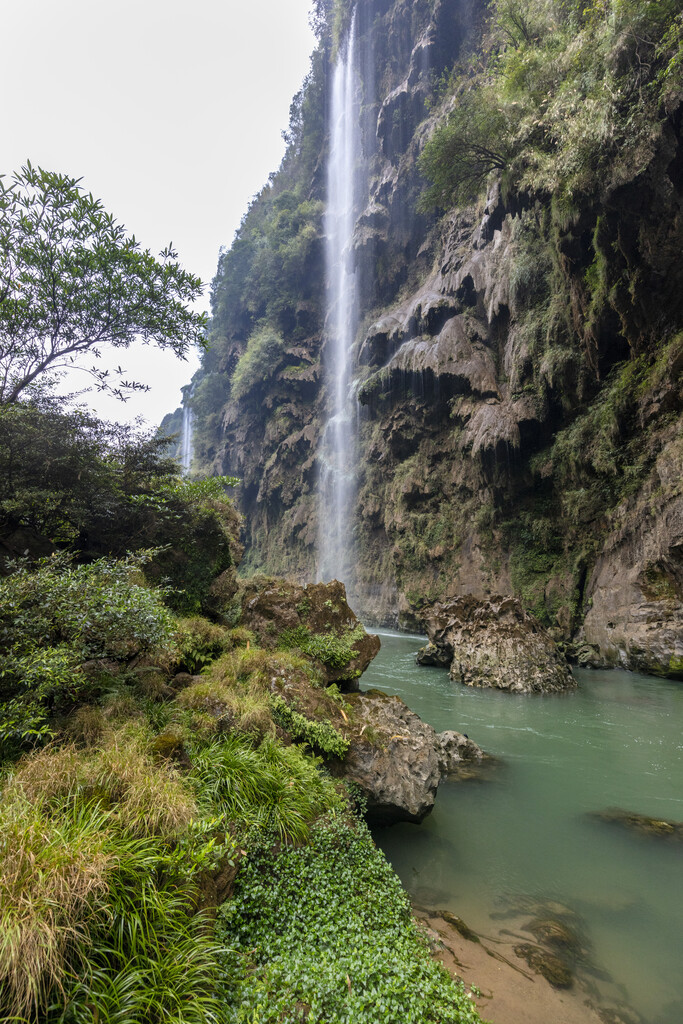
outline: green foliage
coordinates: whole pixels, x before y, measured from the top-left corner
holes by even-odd
[[[422,197],[422,208],[444,207],[476,198],[490,171],[502,172],[505,189],[552,196],[560,203],[576,203],[599,194],[600,187],[649,160],[661,113],[660,103],[666,103],[674,81],[680,81],[680,5],[674,0],[602,0],[588,7],[552,0],[496,0],[491,9],[491,25],[478,70],[448,83],[456,103],[451,113],[438,125],[421,158],[421,169],[431,184]]]
[[[264,326],[254,332],[249,338],[246,349],[237,362],[232,378],[230,397],[232,401],[238,401],[258,390],[260,386],[271,378],[278,368],[285,351],[284,342],[281,336],[270,327]]]
[[[262,825],[272,828],[282,841],[302,841],[307,837],[311,820],[340,802],[331,782],[320,773],[318,760],[307,756],[296,746],[285,747],[270,738],[254,747],[245,737],[229,735],[192,750],[193,769],[192,777],[197,787],[198,799],[208,813],[221,815],[243,827]]]
[[[514,152],[513,140],[519,115],[516,107],[502,104],[494,87],[487,86],[469,90],[461,86],[456,105],[446,121],[437,128],[425,146],[419,161],[420,171],[432,183],[421,195],[419,206],[423,211],[447,207],[453,203],[467,204],[476,198],[491,171],[507,169]]]
[[[364,627],[360,623],[353,629],[341,634],[335,634],[331,629],[324,633],[317,634],[313,633],[304,625],[283,631],[278,640],[278,645],[285,650],[295,648],[333,668],[341,668],[356,656],[354,645],[365,636]]]
[[[349,742],[327,721],[321,721],[311,720],[290,707],[280,694],[275,694],[270,697],[270,706],[274,721],[289,733],[294,741],[303,741],[323,755],[328,755],[343,758],[348,750]]]
[[[43,554],[54,546],[71,548],[86,560],[102,555],[124,556],[127,551],[156,547],[157,553],[144,571],[154,580],[168,579],[176,592],[168,598],[179,611],[199,611],[216,576],[235,564],[238,548],[239,518],[226,491],[237,482],[231,477],[218,477],[207,480],[180,480],[175,463],[166,456],[167,439],[128,426],[105,423],[80,410],[63,411],[53,404],[21,405],[0,408],[0,536],[15,538],[13,545],[34,554]]]
[[[115,658],[126,659],[146,651],[171,645],[174,629],[173,619],[163,603],[162,594],[143,585],[140,570],[144,558],[132,556],[121,562],[103,559],[86,566],[75,566],[66,555],[40,561],[35,571],[21,566],[0,582],[0,693],[4,699],[0,709],[0,749],[10,754],[18,746],[35,743],[49,736],[48,711],[77,702],[93,685],[78,667],[88,659]]]
[[[227,630],[199,616],[195,616],[179,620],[176,636],[177,654],[177,663],[182,670],[195,674],[233,646],[233,639]]]
[[[307,846],[275,850],[268,834],[240,871],[233,898],[220,909],[216,938],[226,946],[221,957],[229,987],[226,996],[233,1020],[246,1023],[256,1020],[263,1024],[297,1020],[302,1004],[310,1008],[310,1020],[323,1020],[328,1024],[396,1024],[475,1024],[480,1020],[462,985],[449,979],[442,967],[433,961],[411,917],[408,899],[395,875],[361,822],[334,815],[315,824]]]
[[[132,504],[132,499],[154,490],[160,482],[176,471],[175,465],[165,456],[164,442],[131,426],[107,423],[80,409],[65,411],[53,403],[21,404],[0,408],[0,528],[5,536],[19,530],[58,545],[70,544],[88,551],[93,537],[107,533],[111,551],[122,553],[131,545],[148,546],[138,540],[145,527],[141,506]]]
[[[34,656],[38,645],[64,643],[77,658],[127,658],[168,644],[173,634],[173,619],[163,604],[161,593],[144,585],[140,570],[148,559],[148,555],[130,555],[125,560],[100,559],[88,565],[76,565],[66,554],[39,561],[36,570],[18,566],[11,575],[0,580],[0,651]],[[27,665],[27,677],[32,678]]]
[[[106,213],[100,201],[83,191],[77,179],[33,167],[29,162],[7,182],[0,178],[0,404],[10,404],[55,382],[63,368],[85,354],[98,357],[101,344],[125,349],[137,338],[174,351],[181,357],[195,344],[203,343],[206,317],[187,307],[201,295],[201,281],[181,268],[170,245],[156,259]],[[99,387],[124,398],[126,391],[142,386],[134,382],[109,383],[108,372],[88,369]]]

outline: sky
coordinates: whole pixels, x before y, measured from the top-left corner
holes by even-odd
[[[199,309],[209,309],[208,286],[215,272],[220,246],[229,247],[249,202],[281,162],[291,100],[306,75],[315,41],[308,25],[309,0],[24,0],[0,0],[4,44],[0,72],[2,119],[0,173],[10,175],[29,159],[35,165],[83,178],[82,183],[146,247],[156,254],[172,241],[182,265],[208,283]],[[131,377],[151,385],[151,391],[122,403],[95,393],[82,399],[106,419],[129,420],[141,415],[153,426],[181,403],[180,387],[188,382],[199,363],[195,354],[186,362],[148,346],[112,353],[108,365],[122,365]],[[75,375],[73,388],[87,385],[86,375]]]

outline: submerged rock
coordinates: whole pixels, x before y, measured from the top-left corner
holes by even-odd
[[[353,709],[353,724],[348,734],[349,748],[344,760],[335,769],[336,773],[353,782],[359,787],[367,801],[367,818],[374,824],[386,825],[401,821],[420,823],[432,809],[440,781],[447,774],[457,774],[458,764],[483,760],[485,756],[475,743],[455,732],[438,734],[397,696],[390,696],[377,689],[366,692],[350,694],[347,699]]]
[[[515,693],[556,692],[574,688],[576,682],[551,637],[535,618],[525,611],[517,598],[497,596],[483,600],[467,594],[444,604],[436,604],[425,617],[432,650],[429,655],[443,665],[447,658],[450,662],[450,674],[453,679],[471,686],[490,687]]]
[[[554,954],[543,948],[532,944],[524,943],[514,946],[515,954],[526,961],[530,968],[542,976],[553,986],[559,988],[569,988],[573,983],[573,976],[571,971],[561,959]]]
[[[589,817],[611,824],[617,824],[642,835],[674,840],[683,841],[683,822],[674,822],[647,816],[617,808],[612,808],[601,811],[589,813]]]

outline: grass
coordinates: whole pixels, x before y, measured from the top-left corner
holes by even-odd
[[[306,839],[312,821],[331,807],[341,804],[332,782],[321,773],[319,760],[307,756],[296,746],[286,747],[269,737],[256,747],[243,737],[229,735],[191,751],[194,766],[192,775],[205,813],[221,814],[245,829],[259,824],[270,826],[282,842],[300,842]]]
[[[25,759],[6,786],[5,799],[10,800],[16,795],[33,802],[40,801],[54,809],[70,805],[96,804],[115,813],[119,827],[131,835],[159,836],[171,839],[184,830],[196,813],[195,801],[187,784],[170,764],[157,764],[145,748],[152,736],[137,723],[111,732],[101,748],[78,751],[75,746],[48,747]]]

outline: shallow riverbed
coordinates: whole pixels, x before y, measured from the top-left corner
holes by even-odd
[[[666,820],[683,821],[683,683],[616,671],[577,671],[578,692],[560,696],[518,696],[451,683],[446,670],[417,666],[413,657],[425,638],[381,632],[382,650],[362,678],[362,688],[378,687],[399,695],[438,731],[451,728],[465,733],[502,762],[486,781],[446,782],[440,787],[434,811],[421,826],[401,825],[378,831],[376,836],[416,903],[455,912],[481,934],[493,936],[511,932],[527,942],[531,937],[518,930],[533,914],[532,904],[554,902],[573,915],[589,954],[580,979],[599,1001],[614,1006],[622,1002],[636,1010],[646,1024],[681,1024],[683,1020],[683,843],[641,836],[588,817],[588,813],[615,806]]]

